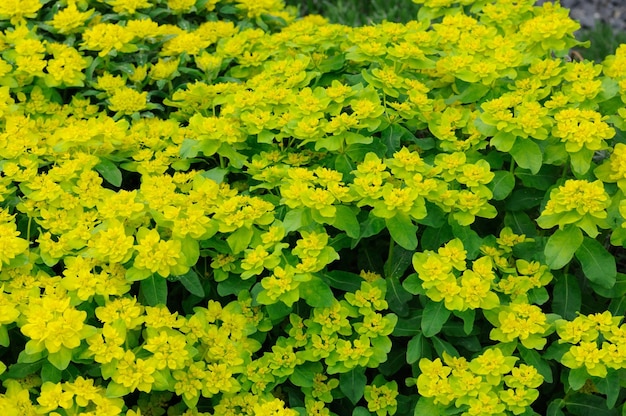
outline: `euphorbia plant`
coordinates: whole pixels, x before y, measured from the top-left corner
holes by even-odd
[[[592,409],[611,416],[625,409],[620,387],[626,361],[623,316],[626,279],[620,268],[624,241],[624,151],[626,47],[600,64],[566,59],[578,25],[559,4],[534,5],[534,1],[423,0],[415,21],[352,28],[329,23],[321,16],[300,17],[276,0],[96,0],[26,1],[0,4],[0,281],[1,409],[11,414],[247,414],[251,415],[340,414],[582,415]]]

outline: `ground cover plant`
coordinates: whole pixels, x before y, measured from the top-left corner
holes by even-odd
[[[299,17],[279,0],[63,0],[59,1],[15,0],[0,2],[0,304],[1,410],[8,415],[148,415],[536,415],[618,415],[626,412],[621,384],[626,382],[626,275],[624,271],[626,164],[626,45],[599,62],[570,60],[570,48],[584,46],[572,35],[579,27],[557,3],[535,7],[532,0],[421,0],[415,21],[354,27],[330,23],[320,16]]]

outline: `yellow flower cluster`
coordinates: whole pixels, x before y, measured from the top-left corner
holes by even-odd
[[[453,405],[463,410],[462,415],[467,416],[512,414],[517,415],[524,413],[528,406],[538,398],[539,394],[537,388],[543,383],[543,378],[535,367],[525,364],[515,365],[519,358],[507,354],[498,346],[487,349],[469,361],[462,357],[454,357],[445,352],[443,354],[443,361],[439,358],[431,360],[425,358],[420,360],[419,365],[421,373],[417,379],[417,387],[420,395],[446,407]]]
[[[584,180],[575,180],[571,179],[550,192],[550,198],[537,221],[538,225],[544,228],[550,228],[556,226],[562,227],[568,224],[574,224],[583,230],[591,237],[596,237],[599,232],[597,228],[609,228],[607,221],[607,209],[611,202],[602,181],[598,180],[591,182]]]
[[[3,358],[0,412],[26,414],[140,415],[145,414],[290,416],[302,413],[328,415],[349,403],[379,416],[410,411],[398,385],[379,375],[397,338],[415,330],[407,317],[427,297],[459,317],[485,318],[492,324],[477,342],[498,341],[497,347],[472,346],[467,359],[436,351],[444,357],[419,361],[418,392],[436,403],[462,408],[463,415],[523,414],[537,398],[542,378],[534,367],[517,361],[513,344],[532,352],[543,349],[554,326],[539,306],[553,275],[524,244],[534,241],[503,227],[498,237],[490,229],[516,182],[534,181],[523,174],[570,164],[577,177],[554,189],[537,223],[544,228],[573,224],[594,238],[620,210],[626,219],[622,144],[592,174],[589,170],[609,144],[626,113],[607,116],[604,109],[626,91],[623,47],[604,63],[566,62],[558,57],[577,43],[571,33],[579,27],[557,3],[534,7],[534,1],[415,0],[422,5],[417,21],[351,28],[330,23],[320,16],[299,17],[280,0],[0,0],[0,283],[0,347]],[[561,364],[599,376],[624,364],[617,318],[591,315],[555,324],[562,342],[572,344]],[[409,262],[413,261],[415,297],[397,287]],[[398,245],[431,247],[440,247],[406,254],[386,243],[386,227]],[[346,375],[363,385],[353,391],[342,384]],[[366,262],[381,273],[352,273]],[[389,249],[389,258],[379,262],[379,248]],[[424,340],[426,349],[445,337]],[[490,234],[480,239],[470,226]],[[617,182],[622,194],[603,184]]]

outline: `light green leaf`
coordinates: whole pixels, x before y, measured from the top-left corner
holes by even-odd
[[[436,302],[428,300],[424,309],[422,318],[421,327],[424,336],[429,338],[432,337],[440,332],[443,326],[447,321],[451,313],[448,309],[445,308],[444,302]]]
[[[617,277],[616,263],[615,258],[605,249],[603,245],[594,239],[585,236],[582,243],[575,253],[576,258],[580,261],[585,276],[592,282],[608,289],[612,288],[615,284]]]
[[[131,391],[131,389],[115,382],[111,381],[108,385],[105,393],[106,397],[111,398],[115,398],[122,397],[128,395]]]
[[[359,239],[360,229],[360,225],[354,212],[354,211],[347,206],[341,205],[335,205],[336,211],[334,220],[331,225],[340,230],[345,231],[348,237],[355,239]]]
[[[415,250],[418,244],[417,235],[417,226],[415,226],[408,215],[404,214],[397,214],[396,216],[386,219],[385,223],[394,241],[402,247],[408,250]]]
[[[150,277],[141,281],[140,286],[140,290],[149,306],[165,305],[167,302],[167,296],[168,292],[166,279],[153,273]]]
[[[307,304],[312,307],[328,307],[332,305],[335,298],[331,289],[324,281],[317,277],[313,277],[312,279],[299,285],[300,294],[300,298],[304,299]]]
[[[237,254],[241,252],[247,248],[253,236],[253,231],[252,227],[241,227],[232,233],[226,240],[228,244],[231,249],[233,254]]]
[[[578,227],[572,226],[568,226],[561,230],[558,230],[549,238],[544,251],[546,258],[546,264],[552,269],[560,269],[570,262],[575,253],[583,242],[583,236],[582,232]]]
[[[72,350],[66,347],[62,347],[59,351],[53,353],[49,353],[48,357],[48,361],[59,370],[65,370],[68,366],[71,360],[72,356]]]
[[[507,171],[498,171],[493,174],[495,175],[491,182],[488,185],[489,189],[492,191],[494,200],[503,200],[511,193],[515,186],[515,178],[513,174]]]
[[[510,152],[517,164],[523,168],[528,169],[535,175],[541,169],[543,158],[543,153],[537,144],[532,139],[518,139],[512,147]]]

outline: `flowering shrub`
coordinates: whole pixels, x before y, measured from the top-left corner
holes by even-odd
[[[278,0],[6,0],[0,3],[0,296],[0,409],[7,415],[394,415],[581,415],[626,413],[622,386],[626,369],[626,274],[622,273],[626,235],[626,45],[600,64],[567,59],[578,25],[559,4],[534,5],[534,0],[413,0],[422,5],[417,19],[405,25],[390,23],[356,28],[334,25],[319,16],[300,18]]]

